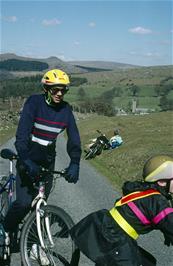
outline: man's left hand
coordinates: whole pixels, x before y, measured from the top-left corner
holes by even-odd
[[[65,169],[65,179],[70,183],[77,183],[77,182],[79,179],[79,164],[73,163],[71,162],[68,167],[68,168]]]

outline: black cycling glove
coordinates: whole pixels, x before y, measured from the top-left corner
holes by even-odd
[[[79,179],[79,164],[73,163],[71,162],[68,167],[68,168],[65,169],[65,175],[64,175],[66,180],[70,183],[77,183],[77,182]]]

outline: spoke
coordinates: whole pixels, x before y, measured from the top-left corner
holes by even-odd
[[[28,221],[27,233],[24,248],[27,260],[28,265],[41,265],[41,254],[45,254],[49,262],[49,266],[69,266],[72,257],[73,251],[73,243],[68,231],[71,225],[61,213],[61,211],[59,216],[59,211],[56,212],[56,208],[46,207],[44,211],[44,215],[41,218],[41,229],[43,240],[45,245],[45,249],[41,248],[37,231],[36,218],[32,219],[30,223]],[[50,230],[52,237],[54,244],[53,248],[49,240],[46,228],[45,217],[49,219],[50,226]],[[38,253],[36,257],[32,256],[33,245],[37,245],[35,246],[38,247]],[[38,257],[40,253],[40,258]]]

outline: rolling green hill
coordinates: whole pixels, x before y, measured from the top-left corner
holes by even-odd
[[[46,58],[33,58],[21,56],[11,53],[7,53],[5,54],[0,54],[0,69],[4,70],[15,71],[13,74],[16,76],[21,76],[20,72],[24,70],[23,75],[30,75],[29,71],[39,71],[38,66],[39,64],[40,68],[40,72],[42,72],[42,70],[51,69],[57,68],[62,69],[68,73],[83,73],[104,70],[111,70],[117,68],[129,68],[134,67],[133,65],[113,62],[92,61],[84,62],[83,61],[77,62],[66,62],[54,56],[53,56]],[[14,61],[16,61],[16,65],[15,66]],[[31,63],[33,67],[31,69]],[[35,61],[35,66],[34,64]]]
[[[20,62],[21,62],[21,69],[17,69],[19,70],[12,73],[15,76],[21,76],[21,72],[23,76],[33,75],[35,73],[33,73],[35,69],[33,65],[33,69],[32,69],[28,69],[28,72],[25,68],[25,72],[22,72],[23,70],[23,60],[25,63],[25,65],[27,65],[26,63],[28,62],[29,67],[32,61],[36,62],[36,66],[39,63],[46,64],[48,68],[44,68],[44,72],[47,70],[45,69],[52,69],[57,68],[62,69],[68,73],[82,73],[86,72],[85,70],[81,69],[63,61],[60,59],[54,56],[47,58],[32,58],[20,56],[19,56],[15,54],[8,53],[4,54],[0,54],[0,61],[3,67],[9,60],[17,60],[18,62],[18,67]],[[1,69],[7,70],[6,69],[6,68],[1,67]],[[43,73],[43,71],[40,70],[40,74]],[[35,74],[38,74],[37,70]],[[32,70],[31,74],[30,72]]]
[[[144,67],[129,69],[118,69],[110,71],[94,72],[82,74],[79,76],[87,79],[87,83],[83,84],[78,87],[71,87],[69,94],[66,96],[67,100],[68,100],[74,103],[78,102],[79,98],[79,90],[82,89],[85,93],[85,98],[88,97],[92,99],[95,97],[98,97],[105,92],[115,88],[115,95],[112,100],[113,100],[114,106],[118,108],[127,109],[128,105],[131,104],[133,99],[136,98],[138,107],[154,109],[158,110],[160,109],[158,105],[161,97],[164,93],[164,89],[167,88],[168,92],[167,96],[169,99],[173,99],[173,92],[172,94],[173,86],[173,66],[162,66],[160,67]],[[131,88],[136,85],[139,89],[138,93],[135,96]],[[156,91],[160,88],[160,92]],[[73,75],[77,77],[78,75]]]
[[[69,92],[65,97],[66,100],[70,102],[74,106],[87,106],[86,100],[89,102],[99,101],[106,102],[109,100],[108,104],[111,104],[112,108],[117,110],[122,109],[129,112],[132,107],[132,101],[135,99],[137,103],[137,108],[144,108],[152,110],[159,111],[161,98],[166,95],[166,99],[170,102],[169,105],[173,106],[173,74],[172,76],[173,66],[163,66],[159,67],[144,67],[129,69],[121,69],[101,71],[94,71],[83,74],[71,74],[71,81],[72,81]],[[40,82],[42,75],[39,71],[36,75],[26,77],[26,73],[22,74],[23,72],[16,71],[20,77],[16,78],[13,76],[8,77],[8,71],[0,73],[2,81],[0,85],[0,97],[7,100],[7,102],[10,96],[17,97],[21,96],[26,97],[34,93],[38,93],[42,91]],[[74,79],[78,80],[79,82],[73,82]],[[79,81],[85,79],[85,83]]]

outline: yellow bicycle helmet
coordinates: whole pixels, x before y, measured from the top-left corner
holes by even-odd
[[[70,82],[68,75],[66,73],[59,69],[54,69],[52,70],[51,70],[45,73],[43,77],[41,82],[42,82],[43,85],[46,85],[46,87],[57,85],[62,85],[67,86],[71,83]]]
[[[159,180],[168,180],[173,179],[173,158],[169,156],[165,155],[156,155],[158,156],[154,156],[147,161],[144,166],[143,171],[143,177],[146,182],[155,182]]]

